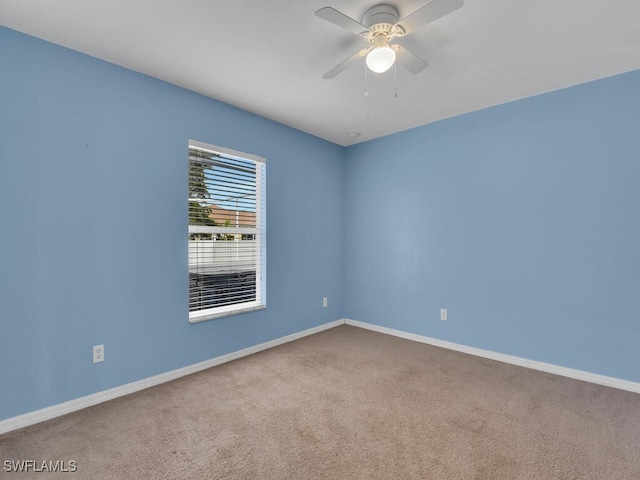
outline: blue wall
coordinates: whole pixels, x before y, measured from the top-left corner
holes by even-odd
[[[343,246],[338,226],[342,224],[344,165],[344,148],[146,76],[95,59],[0,27],[0,420],[175,369],[341,318],[343,310],[342,258]],[[267,157],[268,305],[267,310],[192,325],[187,322],[187,143],[189,138]],[[105,344],[105,363],[92,364],[92,345]],[[329,296],[329,308],[322,309],[322,296]]]
[[[640,70],[598,81],[453,118],[354,146],[347,149],[345,209],[345,317],[498,352],[634,381],[640,380]],[[448,308],[449,321],[439,321],[439,308]]]

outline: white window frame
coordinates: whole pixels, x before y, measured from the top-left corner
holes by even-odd
[[[189,322],[193,323],[265,309],[267,304],[266,297],[266,159],[259,156],[201,142],[189,139],[188,148],[203,150],[226,157],[251,161],[256,164],[256,227],[233,227],[189,225],[187,233],[238,234],[254,235],[258,243],[257,249],[256,274],[256,300],[193,311],[189,311]]]

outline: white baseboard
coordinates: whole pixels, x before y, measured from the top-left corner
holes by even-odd
[[[414,341],[511,364],[585,381],[632,392],[640,393],[640,383],[620,379],[499,353],[415,334],[350,319],[341,319],[296,333],[195,364],[151,377],[66,402],[0,421],[0,434],[5,433],[32,425],[148,388],[234,360],[345,324]]]
[[[342,319],[315,327],[221,356],[151,377],[69,401],[0,421],[0,434],[5,433],[58,417],[72,412],[164,383],[234,360],[308,336],[344,324],[345,320]]]
[[[640,383],[629,381],[607,376],[532,360],[450,342],[367,323],[344,318],[345,324],[357,327],[414,341],[465,353],[523,367],[602,385],[636,393],[640,393]]]

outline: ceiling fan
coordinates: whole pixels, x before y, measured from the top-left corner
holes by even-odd
[[[322,77],[330,80],[365,56],[368,69],[378,73],[386,72],[396,61],[412,73],[417,74],[427,67],[427,62],[401,45],[390,42],[397,38],[407,35],[416,29],[436,20],[462,7],[464,0],[431,0],[430,2],[398,21],[398,11],[394,6],[387,4],[378,4],[366,11],[360,23],[331,7],[323,7],[315,12],[316,16],[358,35],[371,45],[355,53],[337,65]]]

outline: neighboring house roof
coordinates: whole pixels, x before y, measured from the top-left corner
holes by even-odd
[[[230,226],[247,227],[256,227],[256,213],[242,210],[228,209],[215,205],[209,205],[210,212],[209,217],[219,225],[224,225],[228,222]]]

